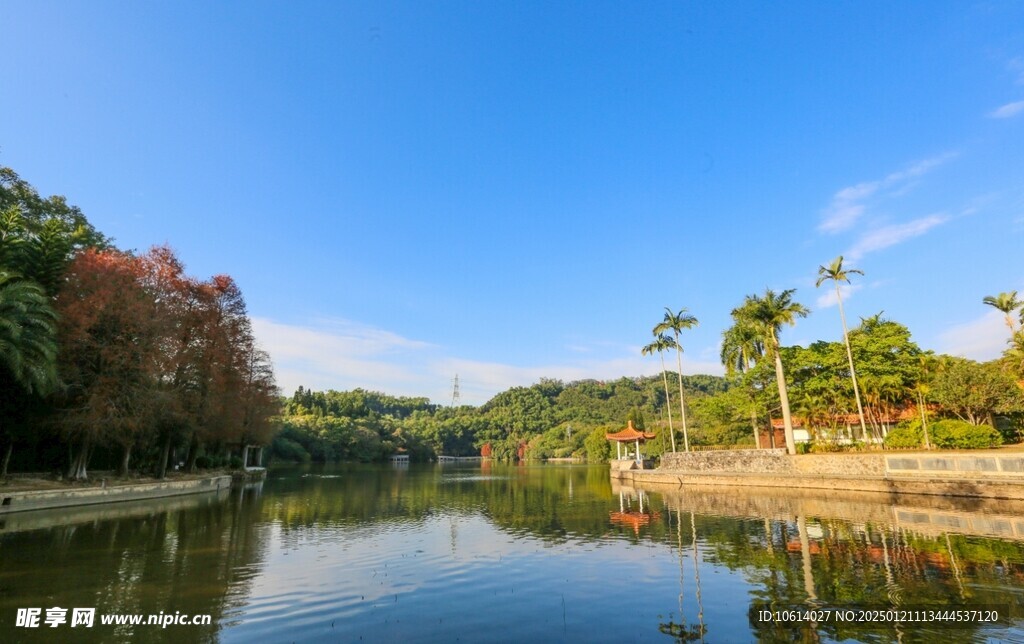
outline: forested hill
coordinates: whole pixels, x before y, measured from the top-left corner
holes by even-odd
[[[660,375],[609,381],[586,380],[567,383],[546,378],[529,387],[515,387],[500,393],[481,407],[432,405],[427,398],[395,397],[365,390],[314,392],[301,387],[283,403],[282,430],[275,441],[273,453],[277,459],[302,461],[377,460],[404,448],[414,460],[426,460],[437,455],[478,455],[483,444],[490,444],[495,457],[513,457],[524,444],[527,458],[578,456],[603,459],[609,449],[603,433],[621,429],[629,418],[635,419],[637,425],[658,431],[667,424],[665,389]],[[729,389],[726,379],[714,375],[683,376],[683,388],[694,426],[691,441],[718,442],[723,438],[701,427],[701,401]],[[678,433],[678,378],[673,372],[668,375]],[[650,452],[659,453],[665,448],[656,440]]]

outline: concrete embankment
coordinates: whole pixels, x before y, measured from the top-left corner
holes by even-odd
[[[24,511],[142,500],[176,496],[216,492],[232,487],[232,478],[229,474],[204,478],[134,483],[121,485],[97,486],[78,488],[58,488],[38,490],[5,491],[0,487],[0,516],[7,514]]]
[[[666,507],[690,510],[702,515],[790,521],[797,517],[813,517],[817,519],[836,519],[858,524],[888,525],[930,536],[950,534],[991,537],[1024,541],[1024,502],[1011,500],[917,495],[906,495],[797,489],[708,486],[680,488],[676,485],[659,483],[638,486],[612,479],[612,492],[635,496],[639,490],[659,493]]]
[[[658,469],[627,469],[612,467],[612,476],[623,481],[679,487],[697,485],[740,486],[927,495],[1024,500],[1024,452],[970,452],[948,453],[924,452],[895,452],[789,455],[783,450],[731,450],[665,454]]]

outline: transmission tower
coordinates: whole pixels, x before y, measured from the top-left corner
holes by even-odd
[[[459,404],[460,397],[459,382],[459,378],[457,373],[453,380],[452,401],[451,405],[453,408]]]

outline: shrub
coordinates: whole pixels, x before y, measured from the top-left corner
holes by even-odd
[[[922,448],[923,444],[923,433],[921,421],[918,418],[913,420],[901,422],[892,430],[887,434],[884,440],[884,444],[885,448],[900,449]]]
[[[937,422],[930,426],[930,433],[932,441],[937,447],[945,449],[980,449],[992,447],[1002,444],[1002,437],[998,431],[989,425],[973,425],[965,421],[954,419],[945,419]]]
[[[818,440],[805,445],[809,445],[809,448],[805,448],[806,451],[801,451],[801,445],[797,444],[798,453],[833,453],[852,451],[860,451],[865,447],[862,441],[856,441],[849,443],[841,443],[831,440]]]
[[[243,465],[242,459],[238,456],[231,456],[229,463],[231,469],[241,469]]]
[[[310,455],[303,447],[300,443],[280,435],[275,437],[271,445],[270,454],[275,460],[298,463],[308,463],[311,459]]]
[[[212,458],[206,455],[201,455],[196,458],[196,467],[202,469],[209,469],[214,466]]]

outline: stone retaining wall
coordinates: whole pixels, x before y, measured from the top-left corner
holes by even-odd
[[[692,452],[678,452],[662,454],[659,470],[694,472],[726,472],[771,473],[795,472],[794,466],[784,449],[739,449],[731,450]]]
[[[623,480],[659,482],[677,487],[695,485],[747,486],[805,489],[856,491],[896,494],[921,494],[983,498],[1024,499],[1024,454],[991,452],[956,453],[928,452],[876,452],[802,455],[788,456],[783,449],[767,450],[746,449],[664,454],[659,469],[652,471],[612,471],[612,476]]]
[[[804,474],[813,474],[827,476],[884,476],[886,472],[885,460],[882,453],[846,453],[844,454],[820,454],[800,455],[793,457],[796,472]]]
[[[611,473],[616,479],[633,484],[660,485],[676,489],[702,485],[736,487],[784,488],[798,490],[819,490],[827,492],[864,492],[888,494],[911,494],[996,499],[1024,500],[1024,479],[984,479],[912,477],[862,476],[774,473],[675,472],[663,470],[634,470]]]
[[[1003,454],[991,453],[966,454],[933,452],[878,452],[800,455],[788,456],[783,449],[742,449],[701,452],[663,454],[659,471],[694,473],[800,474],[826,476],[861,476],[876,477],[915,476],[971,478],[1020,478],[1024,483],[1024,454],[1018,453]]]

